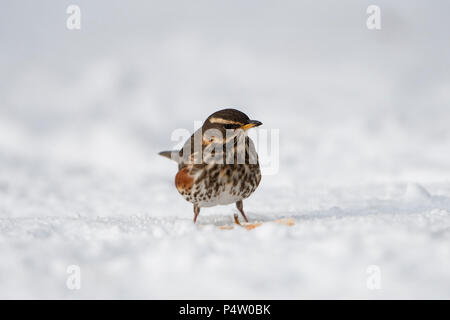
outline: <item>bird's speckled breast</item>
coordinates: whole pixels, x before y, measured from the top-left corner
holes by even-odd
[[[231,204],[249,197],[256,189],[261,179],[261,174],[259,164],[209,164],[198,170],[193,177],[193,183],[186,188],[177,188],[181,195],[189,202],[196,204],[200,207],[209,207],[217,205],[224,205]],[[179,180],[185,181],[190,179],[183,178]]]

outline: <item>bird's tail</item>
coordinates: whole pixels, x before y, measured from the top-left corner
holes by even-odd
[[[176,162],[179,162],[179,151],[173,150],[169,151],[162,151],[158,153],[160,155],[167,158],[172,160]]]

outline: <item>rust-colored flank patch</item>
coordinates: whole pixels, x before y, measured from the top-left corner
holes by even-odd
[[[186,167],[182,169],[176,174],[175,180],[175,184],[178,191],[181,191],[186,190],[191,188],[194,182],[194,177],[189,174],[189,168]]]

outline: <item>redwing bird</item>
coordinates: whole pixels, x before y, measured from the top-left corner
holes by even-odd
[[[259,185],[261,178],[261,174],[257,154],[253,142],[247,135],[247,130],[261,125],[260,121],[250,120],[248,116],[242,112],[235,109],[224,109],[211,114],[202,125],[186,142],[183,148],[178,151],[164,151],[159,154],[178,162],[178,172],[175,178],[175,186],[181,195],[194,206],[194,224],[202,207],[209,207],[234,203],[246,222],[248,221],[243,209],[243,200],[249,197]]]

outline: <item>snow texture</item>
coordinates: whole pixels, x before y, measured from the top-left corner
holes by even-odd
[[[0,246],[0,298],[121,298],[125,299],[170,298],[450,298],[450,80],[448,70],[450,50],[448,39],[450,4],[446,1],[377,2],[383,15],[382,30],[370,31],[365,26],[367,4],[352,1],[286,2],[282,6],[272,1],[201,1],[179,3],[145,2],[78,1],[82,12],[81,31],[68,31],[65,26],[67,2],[12,1],[0,4]],[[180,145],[181,139],[170,140],[173,130],[181,128],[194,132],[195,123],[222,107],[236,107],[265,124],[258,130],[279,129],[279,161],[274,175],[266,165],[259,189],[243,204],[250,221],[267,221],[251,232],[243,229],[221,230],[216,226],[233,222],[234,205],[202,209],[197,226],[192,223],[192,207],[174,189],[176,165],[156,153]],[[69,265],[79,265],[81,272],[81,289],[71,290],[67,287]],[[270,222],[281,217],[294,219],[295,225],[291,227]]]

